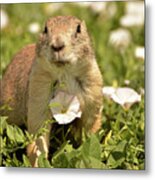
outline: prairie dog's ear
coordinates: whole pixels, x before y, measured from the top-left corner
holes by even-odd
[[[86,26],[84,21],[81,21],[76,24],[76,28],[75,37],[79,36],[77,35],[82,35],[83,34],[84,35],[87,30],[86,31]]]
[[[81,25],[82,27],[86,32],[87,28],[86,24],[84,20],[82,20]]]
[[[47,39],[46,41],[46,36],[42,33],[40,33],[38,39],[37,43],[36,44],[37,49],[36,47],[36,49],[38,54],[40,54],[40,52],[43,46],[46,45]]]

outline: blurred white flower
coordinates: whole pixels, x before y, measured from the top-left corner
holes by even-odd
[[[120,20],[120,24],[125,27],[140,26],[142,26],[144,23],[144,18],[141,16],[130,15],[127,15],[123,16]]]
[[[141,95],[140,95],[134,90],[130,88],[125,87],[121,88],[108,87],[104,87],[103,90],[103,95],[107,97],[107,95],[108,93],[108,97],[114,101],[115,102],[119,104],[125,109],[129,109],[134,103],[142,101],[141,100]],[[108,90],[110,90],[109,93],[108,92]]]
[[[144,47],[136,47],[135,52],[135,56],[137,59],[144,60],[145,58],[145,52]]]
[[[141,87],[140,90],[140,94],[143,95],[145,94],[145,92],[144,88]]]
[[[91,10],[96,13],[98,13],[102,12],[106,10],[107,2],[92,2],[90,5]]]
[[[8,16],[5,11],[1,9],[1,18],[0,16],[1,29],[4,29],[8,24],[9,20]]]
[[[110,3],[107,2],[105,14],[106,17],[107,15],[107,18],[111,18],[115,16],[113,15],[115,15],[117,11],[117,7],[115,2],[108,2]]]
[[[36,22],[32,23],[28,26],[29,33],[30,32],[34,34],[39,32],[40,30],[40,25]]]
[[[128,85],[130,84],[130,80],[126,79],[125,78],[124,82],[127,86]]]
[[[137,2],[139,1],[135,2],[127,2],[126,5],[126,13],[129,14],[142,15],[143,17],[144,13],[144,2],[142,1]]]
[[[117,29],[113,31],[110,33],[109,42],[112,46],[119,50],[123,50],[127,48],[131,42],[131,35],[129,31],[125,29],[121,28]]]
[[[116,13],[117,8],[115,3],[109,2],[111,3],[105,2],[107,1],[101,2],[103,1],[99,2],[100,1],[96,2],[77,2],[76,4],[82,7],[89,8],[95,13],[101,13],[108,18],[109,18],[113,17]]]
[[[61,9],[64,5],[64,3],[48,3],[45,7],[45,12],[50,15],[51,14]]]
[[[76,2],[76,4],[82,7],[90,7],[92,3],[93,2]]]
[[[80,118],[82,114],[81,110],[80,109],[80,103],[77,97],[73,95],[66,93],[68,92],[59,91],[56,95],[50,102],[50,108],[52,112],[53,116],[58,123],[59,124],[67,124],[71,122],[76,118]]]
[[[127,2],[126,5],[126,13],[120,20],[120,24],[123,26],[127,27],[138,26],[142,26],[144,23],[144,2],[140,1],[142,2]]]

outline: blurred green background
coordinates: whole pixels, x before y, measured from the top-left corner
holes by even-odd
[[[1,5],[1,9],[7,14],[8,19],[8,23],[5,28],[1,29],[1,77],[12,58],[21,48],[28,44],[37,42],[38,35],[44,28],[44,24],[47,18],[58,15],[73,15],[85,20],[89,32],[91,36],[96,55],[97,60],[103,76],[104,86],[122,87],[125,86],[132,88],[142,95],[142,101],[133,105],[130,109],[126,111],[118,104],[109,100],[105,99],[104,104],[102,128],[97,137],[93,137],[85,141],[85,143],[78,149],[74,149],[71,145],[67,144],[64,145],[56,156],[53,156],[55,160],[51,160],[52,167],[63,167],[86,168],[119,169],[144,169],[145,152],[144,149],[144,69],[144,59],[142,58],[136,57],[135,52],[136,47],[144,47],[144,25],[123,26],[120,22],[121,18],[127,13],[128,2],[105,2],[98,6],[96,2],[92,3],[62,3],[20,4],[13,4]],[[4,132],[8,125],[7,126],[5,121],[4,131],[1,132],[1,137],[4,142],[7,138],[11,145],[4,143],[2,152],[4,161],[0,164],[4,166],[29,166],[26,157],[24,150],[22,160],[18,159],[16,149],[9,154],[8,149],[12,146],[18,147],[19,143],[11,143],[9,134],[6,133],[4,139]],[[92,161],[92,153],[86,160],[81,153],[84,153],[86,148],[91,142],[96,143],[99,148],[98,155]],[[129,42],[126,46],[126,40],[124,37],[123,45],[118,45],[122,43],[119,37],[114,38],[111,37],[111,33],[120,28],[125,29],[130,35]],[[41,158],[41,167],[46,167],[47,164]],[[64,155],[64,147],[66,152]]]

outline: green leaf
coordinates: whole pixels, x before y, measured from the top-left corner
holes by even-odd
[[[76,168],[90,168],[103,169],[107,169],[105,164],[103,163],[99,160],[93,157],[89,156],[90,157],[80,157],[76,164]]]
[[[7,125],[7,134],[10,139],[10,140],[15,141],[16,141],[15,136],[15,132],[13,126],[9,125]]]
[[[45,153],[43,153],[39,156],[38,161],[38,167],[45,168],[51,168],[52,167],[47,159],[45,155]]]
[[[19,143],[24,143],[25,141],[25,136],[23,132],[20,128],[16,127],[14,128],[16,141]]]
[[[127,142],[128,141],[124,140],[120,142],[119,142],[116,147],[115,150],[115,151],[122,152],[123,153],[127,144]]]
[[[91,166],[91,168],[103,169],[107,169],[106,165],[99,160],[93,157],[89,157]]]
[[[86,166],[84,160],[80,159],[82,160],[79,159],[79,161],[77,161],[75,168],[86,168]]]
[[[112,152],[111,152],[107,161],[107,165],[111,168],[116,168],[118,167],[124,162],[125,158],[125,148],[127,143],[125,139],[124,141],[120,142]]]
[[[17,126],[7,125],[7,134],[11,141],[12,140],[14,142],[20,143],[24,143],[25,141],[25,137],[23,131],[19,128]]]
[[[125,159],[124,154],[120,152],[115,152],[117,151],[113,152],[112,152],[109,157],[108,160],[107,165],[111,168],[116,168],[120,166]]]
[[[65,153],[60,154],[56,159],[53,159],[52,164],[55,168],[67,168],[69,166],[69,162],[67,156],[66,157]]]
[[[68,141],[64,142],[58,150],[54,153],[53,158],[54,159],[55,159],[60,155],[64,153],[65,147],[67,143],[67,142]]]
[[[6,129],[7,124],[6,119],[7,121],[7,117],[3,116],[1,116],[0,119],[0,135],[2,135],[4,130],[5,129]]]
[[[84,156],[90,156],[95,158],[99,160],[101,160],[101,147],[98,139],[95,134],[92,134],[86,141],[83,145],[81,150]]]
[[[26,167],[31,167],[30,161],[29,160],[27,156],[23,154],[23,166]]]

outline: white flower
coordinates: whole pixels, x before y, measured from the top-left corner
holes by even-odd
[[[107,2],[92,2],[90,5],[91,10],[96,13],[99,13],[105,11],[106,9]]]
[[[111,98],[112,94],[115,93],[116,88],[108,86],[103,88],[102,89],[103,95],[106,97]]]
[[[126,4],[126,13],[120,20],[120,24],[123,26],[127,27],[138,26],[142,26],[144,23],[144,2],[129,2],[127,3]]]
[[[110,17],[110,18],[114,16],[116,13],[117,8],[115,4],[111,2],[110,3],[103,1],[105,2],[100,1],[102,2],[97,1],[99,2],[77,2],[76,4],[82,7],[86,8],[90,8],[90,10],[91,10],[95,13],[101,13],[108,18]]]
[[[125,29],[121,28],[120,28],[116,30],[115,30],[110,33],[109,42],[109,43],[115,47],[115,48],[119,50],[123,50],[128,47],[131,41],[131,35],[129,31]]]
[[[106,12],[107,16],[108,17],[112,17],[110,18],[114,17],[117,11],[117,7],[115,3],[110,2],[107,6]]]
[[[141,16],[130,15],[127,15],[123,16],[120,20],[120,24],[125,27],[140,26],[142,26],[144,23],[144,18]]]
[[[7,26],[9,21],[8,16],[5,11],[1,9],[1,16],[0,21],[1,25],[1,29],[3,29]]]
[[[141,87],[140,90],[140,94],[143,95],[145,94],[145,92],[144,88]]]
[[[127,86],[128,85],[130,84],[130,80],[126,79],[125,78],[124,82]]]
[[[52,112],[53,116],[58,123],[61,124],[67,124],[71,122],[76,118],[80,118],[82,114],[81,110],[80,109],[80,103],[78,99],[75,95],[68,94],[67,92],[59,91],[56,95],[50,102],[50,108]]]
[[[135,50],[135,56],[137,59],[144,60],[145,56],[145,52],[144,47],[137,47]]]
[[[38,23],[34,22],[35,23],[31,23],[28,28],[29,32],[34,33],[32,34],[38,33],[40,29],[40,25]]]
[[[64,5],[64,3],[48,3],[45,7],[45,12],[50,15],[51,14],[61,9]]]
[[[130,88],[118,88],[112,96],[112,99],[116,102],[122,106],[126,109],[130,108],[131,105],[137,102],[140,102],[141,101],[141,97],[137,92]]]
[[[76,2],[76,4],[82,7],[86,7],[86,8],[91,6],[92,2]]]
[[[127,2],[126,5],[126,13],[128,14],[132,14],[144,16],[144,2],[142,1],[137,2],[139,1],[135,2]]]
[[[108,97],[112,99],[115,102],[119,104],[125,109],[129,109],[134,103],[142,101],[141,100],[141,95],[140,95],[134,90],[130,88],[125,87],[121,88],[108,87],[104,87],[103,90],[103,95],[106,96],[107,96],[107,93],[108,95]],[[109,93],[108,92],[108,90],[110,90]]]

